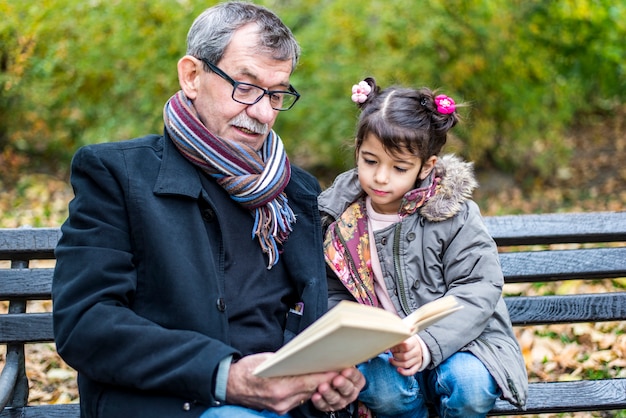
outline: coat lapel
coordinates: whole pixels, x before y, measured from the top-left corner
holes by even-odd
[[[153,192],[158,195],[179,195],[188,196],[192,198],[198,198],[202,191],[202,187],[200,175],[195,167],[182,156],[174,146],[167,133],[164,133],[163,140],[163,155],[159,173],[154,186]]]

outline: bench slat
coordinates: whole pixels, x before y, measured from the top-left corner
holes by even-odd
[[[626,378],[615,378],[614,379],[586,380],[567,382],[548,382],[530,383],[529,388],[529,396],[527,402],[525,414],[547,413],[552,412],[614,410],[626,408]],[[500,415],[521,414],[518,410],[506,401],[498,400],[496,406],[489,415]]]
[[[614,278],[626,276],[626,247],[615,247],[611,248],[595,248],[553,251],[536,251],[503,253],[499,253],[502,269],[507,283],[547,281],[566,279],[577,279]]]
[[[13,298],[17,298],[30,300],[41,299],[51,299],[51,286],[54,269],[48,268],[42,268],[40,269],[0,269],[0,300],[5,300]]]
[[[32,313],[4,314],[0,315],[0,343],[4,344],[8,343],[21,342],[31,343],[40,342],[51,342],[54,340],[52,320],[52,313],[47,312],[43,313]]]
[[[566,243],[614,242],[626,241],[626,212],[589,212],[585,213],[535,214],[485,217],[485,222],[490,233],[499,246]]]
[[[616,293],[594,294],[560,295],[556,296],[532,296],[506,297],[505,301],[512,321],[515,325],[528,325],[612,321],[626,320],[626,292],[614,292]]]
[[[0,232],[0,259],[50,259],[54,258],[54,249],[61,236],[60,228],[3,228]]]
[[[0,412],[0,418],[58,418],[79,417],[80,413],[80,409],[79,404],[58,404],[56,405],[42,405],[14,408],[9,407]]]

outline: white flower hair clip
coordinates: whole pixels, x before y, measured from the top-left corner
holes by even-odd
[[[352,94],[351,98],[353,102],[358,103],[364,103],[367,99],[368,96],[371,92],[371,87],[366,81],[362,81],[357,84],[353,85],[352,90]]]

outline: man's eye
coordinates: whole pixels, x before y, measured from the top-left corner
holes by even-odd
[[[283,94],[276,94],[274,93],[270,95],[270,99],[272,104],[277,105],[282,104],[283,100]]]

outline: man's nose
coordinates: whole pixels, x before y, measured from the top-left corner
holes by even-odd
[[[247,107],[246,111],[249,116],[255,119],[260,123],[272,125],[273,121],[276,119],[278,111],[275,110],[271,107],[269,95],[265,95],[258,102]]]

